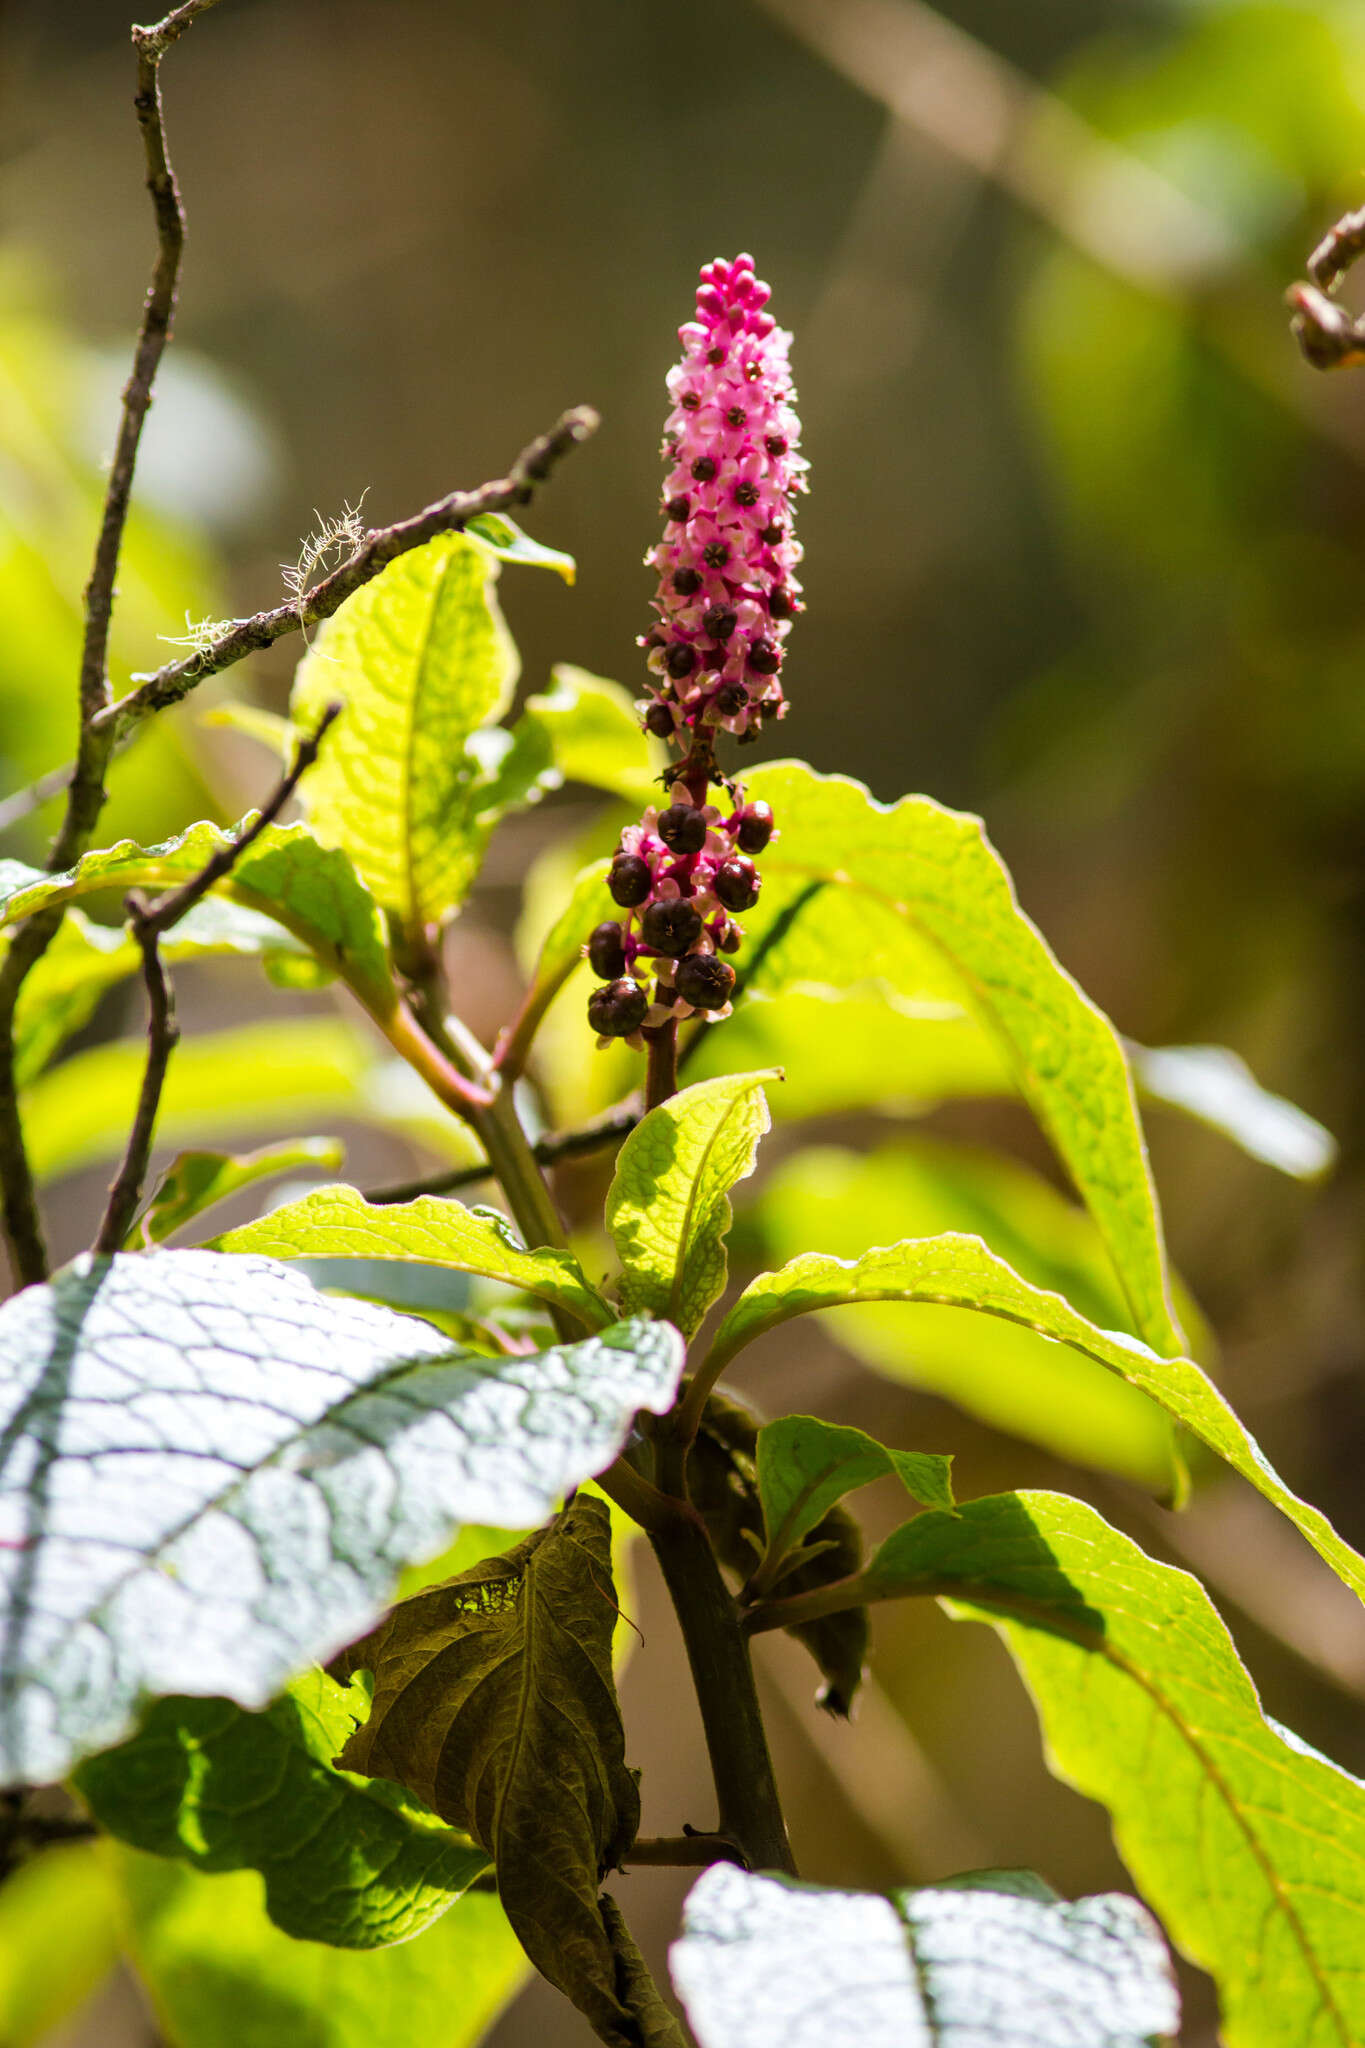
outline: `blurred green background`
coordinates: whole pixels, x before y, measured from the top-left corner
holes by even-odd
[[[496,473],[568,403],[597,404],[604,428],[559,474],[526,523],[579,560],[579,587],[508,572],[502,594],[532,689],[562,660],[633,683],[650,585],[639,558],[655,536],[663,382],[700,260],[751,248],[791,329],[813,491],[801,517],[807,598],[786,671],[792,715],[761,748],[983,812],[1031,916],[1121,1030],[1148,1044],[1219,1041],[1336,1133],[1342,1157],[1325,1183],[1299,1184],[1159,1111],[1149,1122],[1174,1259],[1218,1337],[1220,1382],[1288,1480],[1364,1543],[1360,1269],[1365,810],[1365,376],[1318,377],[1299,361],[1280,296],[1329,220],[1365,197],[1365,15],[1359,5],[970,0],[936,13],[907,0],[532,0],[498,11],[445,0],[227,0],[166,63],[168,126],[191,227],[176,345],[147,442],[143,497],[121,580],[119,672],[156,666],[190,620],[269,606],[314,522],[361,498],[373,523]],[[151,251],[123,9],[105,0],[14,7],[2,17],[5,106],[0,269],[0,799],[71,751],[78,599],[93,535],[96,465],[107,450]],[[995,1639],[916,1608],[877,1615],[873,1688],[852,1730],[816,1717],[799,1652],[763,1644],[764,1680],[802,1873],[833,1882],[921,1881],[973,1863],[1032,1863],[1069,1894],[1124,1884],[1102,1814],[1047,1779],[1030,1710]],[[753,1396],[773,1410],[817,1405],[899,1444],[956,1452],[960,1493],[1028,1483],[1080,1490],[1156,1552],[1204,1573],[1275,1715],[1353,1770],[1365,1770],[1365,1639],[1356,1605],[1243,1488],[1213,1485],[1178,1522],[1121,1479],[1080,1472],[922,1390],[870,1373],[821,1326],[754,1353]],[[274,772],[249,742],[201,724],[199,699],[119,761],[109,832],[156,836],[211,808],[236,816]],[[708,1794],[667,1615],[641,1569],[642,1649],[625,1684],[632,1757],[645,1766],[646,1828],[708,1822]],[[522,874],[560,825],[593,815],[571,791],[504,831],[452,948],[457,989],[487,1032],[515,999],[510,932]],[[767,1209],[771,1236],[892,1135],[902,1225],[928,1155],[871,1118],[819,1130],[844,1156],[783,1163]],[[229,965],[184,975],[182,1007],[194,1025],[328,1009]],[[1013,1105],[959,1101],[924,1120],[932,1139],[996,1145],[1051,1176],[1044,1146]],[[496,2022],[496,2048],[587,2040],[577,2016],[537,1985]],[[156,2030],[123,1976],[63,2040],[151,2042]],[[622,1899],[658,1959],[684,1883],[642,1871]],[[431,1156],[350,1118],[352,1174],[372,1184]],[[59,1180],[48,1210],[64,1254],[86,1241],[103,1174]],[[298,647],[285,642],[231,685],[281,709]],[[75,1050],[141,1026],[134,990],[112,994]],[[1214,2041],[1208,1989],[1188,1973],[1190,2048]],[[51,810],[0,835],[0,853],[34,858]],[[587,1215],[602,1174],[580,1169],[561,1189]]]

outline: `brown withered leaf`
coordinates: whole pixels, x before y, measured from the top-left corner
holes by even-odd
[[[679,2022],[665,2002],[627,1926],[616,1901],[605,1892],[598,1901],[602,1920],[616,1957],[618,1994],[636,2022],[642,2048],[686,2048],[686,2040]]]
[[[347,1669],[374,1673],[374,1709],[336,1760],[345,1769],[393,1780],[415,1793],[452,1825],[464,1829],[494,1858],[501,1904],[535,1966],[579,2007],[602,2039],[621,2048],[641,2048],[641,2026],[619,1991],[620,1963],[597,1904],[601,1874],[619,1862],[639,1827],[637,1780],[624,1763],[624,1737],[612,1673],[611,1649],[616,1603],[611,1572],[609,1515],[600,1499],[579,1495],[553,1522],[512,1549],[398,1605],[377,1631],[346,1653]]]
[[[704,1519],[720,1562],[741,1580],[747,1579],[764,1552],[765,1526],[754,1461],[759,1423],[752,1413],[727,1395],[711,1393],[688,1465],[693,1500]],[[817,1702],[834,1716],[847,1717],[863,1674],[869,1637],[867,1609],[852,1608],[787,1630],[809,1651],[825,1680]],[[861,1566],[863,1549],[860,1528],[848,1510],[836,1504],[810,1533],[806,1548],[816,1553],[781,1579],[782,1595],[810,1590],[851,1574]]]

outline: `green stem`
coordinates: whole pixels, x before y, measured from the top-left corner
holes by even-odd
[[[687,1650],[719,1805],[718,1832],[736,1843],[751,1866],[796,1875],[739,1611],[724,1582],[704,1526],[694,1512],[682,1511],[666,1527],[649,1532],[672,1601]]]

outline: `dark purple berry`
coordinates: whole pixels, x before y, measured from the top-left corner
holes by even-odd
[[[775,585],[768,594],[768,608],[771,616],[776,619],[784,619],[790,617],[793,611],[793,601],[789,591],[784,585]]]
[[[742,407],[735,405],[728,409],[726,415],[726,420],[729,426],[735,429],[742,428],[746,423],[747,415]]]
[[[690,510],[690,499],[684,494],[680,494],[667,501],[665,508],[668,519],[674,523],[682,523],[687,520]]]
[[[736,980],[735,970],[715,955],[702,953],[689,955],[678,963],[674,978],[678,997],[695,1009],[714,1010],[722,1008],[729,999]]]
[[[730,548],[723,542],[715,541],[706,545],[703,554],[703,559],[707,567],[718,570],[724,568],[730,557]]]
[[[702,810],[688,803],[674,803],[659,813],[656,829],[664,843],[674,854],[683,855],[699,852],[705,841],[708,825]]]
[[[701,916],[693,903],[683,898],[652,901],[642,914],[640,930],[644,943],[657,952],[673,957],[686,953],[700,935],[702,924]]]
[[[698,571],[689,567],[681,567],[674,572],[672,580],[674,589],[679,595],[688,596],[694,594],[701,587],[702,579]]]
[[[773,435],[765,438],[765,447],[768,454],[773,458],[777,458],[787,453],[789,444],[786,438],[778,435]]]
[[[717,690],[713,702],[717,714],[722,717],[730,717],[738,714],[747,706],[749,699],[748,690],[742,682],[733,680],[724,684]]]
[[[645,902],[651,892],[653,884],[652,872],[647,862],[638,856],[621,854],[614,859],[608,878],[608,887],[614,901],[625,908],[635,907]]]
[[[715,346],[708,350],[706,360],[711,365],[717,367],[724,363],[728,352],[724,346]]]
[[[748,653],[748,662],[750,667],[761,675],[771,675],[776,673],[780,665],[780,653],[776,644],[764,637],[753,640]]]
[[[696,665],[697,657],[692,647],[685,643],[679,641],[671,647],[665,659],[665,664],[668,674],[676,680],[682,680],[692,673]]]
[[[625,973],[626,962],[622,930],[616,921],[606,920],[594,929],[588,941],[588,959],[593,970],[602,981],[614,981]]]
[[[705,612],[702,622],[703,630],[712,638],[722,642],[728,640],[735,630],[737,623],[737,615],[733,609],[724,605],[714,605]]]
[[[759,493],[757,485],[746,479],[737,484],[734,494],[736,504],[744,508],[752,508],[758,501]]]
[[[659,738],[671,738],[675,729],[673,716],[669,707],[665,703],[655,702],[649,708],[645,715],[643,723],[646,731]]]
[[[774,827],[774,816],[770,805],[762,800],[757,800],[740,811],[735,837],[739,846],[748,855],[762,852],[771,839]]]
[[[741,912],[751,907],[758,900],[761,884],[759,872],[751,860],[740,854],[724,862],[715,871],[711,886],[718,900],[728,911]]]
[[[694,461],[691,467],[691,474],[695,480],[702,483],[711,481],[716,475],[717,464],[711,456],[703,456]]]
[[[760,539],[765,545],[776,546],[785,536],[785,527],[780,521],[771,521],[760,533]]]
[[[694,392],[689,392],[682,395],[680,402],[681,407],[689,411],[695,411],[699,409],[701,404],[700,396]]]
[[[597,989],[590,995],[587,1008],[589,1024],[600,1036],[628,1036],[641,1026],[649,1008],[649,999],[645,989],[629,977],[615,980]]]

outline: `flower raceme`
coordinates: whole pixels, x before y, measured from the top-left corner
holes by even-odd
[[[674,406],[664,429],[666,534],[645,559],[659,571],[655,625],[643,639],[653,692],[640,705],[645,728],[683,751],[666,778],[668,800],[623,833],[610,873],[609,890],[625,915],[597,926],[586,951],[602,984],[589,999],[589,1019],[603,1044],[702,1013],[714,1019],[727,1015],[736,973],[723,956],[737,951],[744,936],[735,916],[755,903],[762,882],[753,859],[774,835],[773,814],[716,769],[714,747],[721,731],[744,743],[787,709],[780,678],[786,639],[802,598],[794,572],[802,553],[792,531],[791,498],[806,487],[788,358],[790,339],[766,310],[770,288],[756,279],[751,256],[702,268],[695,318],[679,329],[685,355],[667,379]],[[709,801],[714,782],[725,802]]]

